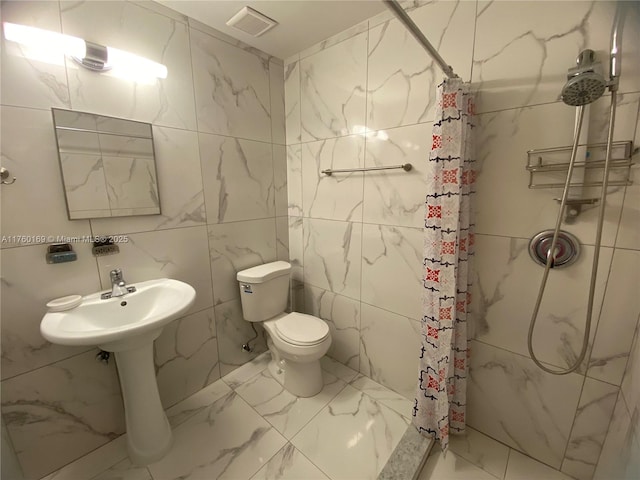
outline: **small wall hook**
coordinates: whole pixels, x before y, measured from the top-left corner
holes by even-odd
[[[6,180],[10,177],[10,173],[6,168],[2,167],[0,169],[0,184],[9,185],[10,185],[16,182],[16,177],[12,177],[12,180],[8,181]]]

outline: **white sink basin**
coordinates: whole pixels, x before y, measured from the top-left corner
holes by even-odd
[[[40,325],[42,336],[54,344],[69,345],[100,346],[109,352],[110,343],[125,340],[129,340],[142,334],[160,329],[189,309],[195,300],[195,290],[189,285],[181,281],[170,279],[159,279],[135,283],[136,291],[125,295],[104,300],[100,298],[100,292],[82,297],[81,304],[70,310],[59,312],[47,312]]]
[[[101,300],[101,292],[82,297],[78,305],[68,310],[45,313],[40,328],[42,335],[50,342],[63,345],[98,346],[103,350],[115,353],[124,404],[129,456],[134,464],[147,465],[160,459],[170,450],[172,443],[172,433],[161,402],[157,385],[153,357],[153,342],[160,334],[164,326],[187,311],[195,301],[196,292],[190,285],[173,279],[159,279],[135,283],[136,291],[117,297]]]

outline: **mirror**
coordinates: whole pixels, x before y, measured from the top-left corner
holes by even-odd
[[[151,124],[81,112],[52,108],[52,112],[60,165],[69,219],[79,219],[160,214],[160,205]]]

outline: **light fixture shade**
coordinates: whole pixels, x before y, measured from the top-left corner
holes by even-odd
[[[3,26],[5,39],[20,44],[23,49],[22,53],[30,58],[49,63],[62,64],[64,55],[70,57],[80,65],[91,70],[103,73],[108,71],[108,75],[127,79],[142,83],[153,83],[158,78],[167,78],[168,70],[166,66],[128,52],[111,47],[107,47],[72,36],[28,26],[4,22]]]
[[[113,68],[126,73],[132,78],[167,78],[168,71],[166,66],[128,52],[107,46],[107,65]]]
[[[50,56],[60,55],[75,56],[79,58],[84,58],[86,51],[85,43],[83,39],[59,33],[28,26],[5,22],[3,23],[5,39],[11,41],[18,43],[30,49],[33,55],[44,61]]]

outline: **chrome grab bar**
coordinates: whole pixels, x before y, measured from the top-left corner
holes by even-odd
[[[326,169],[321,171],[321,173],[330,176],[334,173],[357,172],[361,172],[381,170],[398,169],[402,169],[406,171],[410,171],[414,167],[409,163],[404,164],[390,166],[372,167],[357,168],[351,169]]]

